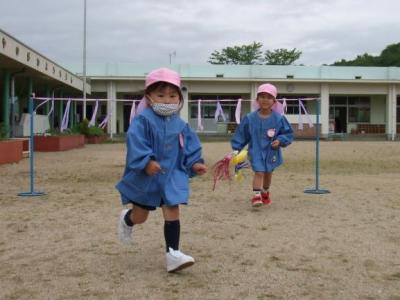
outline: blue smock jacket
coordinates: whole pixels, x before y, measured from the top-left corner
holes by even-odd
[[[189,195],[189,177],[196,175],[191,169],[193,165],[198,162],[203,162],[201,155],[201,145],[197,135],[179,116],[175,114],[169,117],[158,116],[151,108],[147,108],[140,114],[133,119],[127,133],[127,151],[125,171],[122,180],[115,186],[121,194],[122,204],[128,204],[130,200],[143,205],[159,207],[162,200],[166,206],[173,206],[179,204],[187,204]],[[150,159],[157,161],[163,170],[152,176],[148,176],[145,172],[145,168]]]
[[[283,163],[282,152],[281,147],[285,147],[292,143],[293,139],[293,131],[287,119],[282,115],[276,112],[272,111],[270,115],[266,118],[261,118],[258,111],[255,111],[248,114],[242,119],[240,124],[231,140],[231,145],[233,150],[242,150],[248,143],[249,159],[252,167],[255,172],[271,172]],[[277,149],[272,149],[271,142],[276,139],[280,140],[280,147]],[[274,133],[274,137],[269,137],[267,133],[271,128]]]

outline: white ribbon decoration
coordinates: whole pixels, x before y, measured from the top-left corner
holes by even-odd
[[[92,115],[91,119],[88,125],[90,127],[95,126],[96,117],[98,109],[99,102],[97,99],[96,102],[95,108]]]
[[[303,110],[308,122],[309,127],[312,128],[313,126],[312,120],[311,119],[306,109],[305,108],[303,103],[301,99],[299,99],[299,119],[298,128],[299,130],[303,130],[302,112],[302,110]]]
[[[60,126],[60,131],[62,132],[66,129],[68,128],[69,116],[70,107],[71,103],[71,99],[69,99],[67,103],[66,107],[62,121],[61,128]]]
[[[43,105],[49,101],[50,101],[50,98],[47,98],[46,100],[41,103],[36,107],[34,111],[37,112],[38,109]]]
[[[111,101],[110,107],[110,111],[104,119],[99,125],[100,128],[104,129],[106,126],[112,114],[113,104],[113,100],[109,100]]]
[[[221,115],[224,122],[226,122],[226,118],[223,111],[222,107],[220,103],[220,101],[217,102],[217,107],[215,113],[215,118],[214,116],[215,122],[218,122],[219,116],[220,115]]]
[[[197,120],[197,128],[199,131],[203,131],[204,129],[203,124],[202,126],[201,111],[201,99],[198,99],[198,103],[197,106],[198,104],[197,111],[198,109]]]
[[[238,101],[235,112],[235,119],[237,124],[240,124],[241,109],[242,107],[242,99],[240,99],[242,98],[238,99]]]
[[[132,102],[131,113],[130,111],[129,125],[136,114],[136,100],[133,100]]]

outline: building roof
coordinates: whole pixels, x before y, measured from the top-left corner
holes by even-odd
[[[143,79],[147,73],[156,68],[163,67],[168,67],[179,72],[183,80],[201,80],[258,81],[262,81],[266,79],[280,81],[345,81],[368,82],[372,81],[400,83],[400,67],[356,67],[334,66],[299,66],[251,65],[213,65],[209,64],[199,65],[191,65],[187,64],[179,65],[168,65],[164,66],[160,65],[148,64],[149,65],[108,63],[109,64],[88,64],[87,71],[88,76],[93,79]]]
[[[20,73],[26,76],[33,77],[37,82],[41,82],[56,86],[65,86],[80,91],[83,89],[83,82],[80,77],[56,63],[20,41],[11,35],[0,29],[0,63],[1,67],[16,73]],[[90,85],[86,85],[86,89],[90,94]]]

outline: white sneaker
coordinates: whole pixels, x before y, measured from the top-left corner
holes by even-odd
[[[194,264],[195,261],[194,261],[193,257],[186,255],[180,251],[178,250],[174,250],[171,248],[169,248],[169,252],[167,253],[166,254],[166,261],[167,271],[169,272],[173,272],[181,270],[190,266]]]
[[[128,226],[125,221],[125,216],[129,209],[123,209],[120,215],[118,226],[118,236],[120,241],[127,244],[132,243],[132,226]]]

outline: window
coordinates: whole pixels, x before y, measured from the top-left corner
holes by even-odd
[[[397,111],[396,115],[396,119],[397,123],[400,123],[400,96],[398,96],[397,99],[397,108],[396,112]]]
[[[299,111],[300,104],[299,106],[299,101],[291,100],[288,99],[294,99],[299,100],[297,99],[312,98],[316,98],[320,96],[312,95],[295,95],[291,94],[289,95],[279,95],[279,99],[287,98],[286,99],[287,109],[286,114],[291,115],[298,115],[300,110]],[[310,101],[302,101],[304,107],[309,114],[308,103]],[[302,109],[302,114],[304,114],[304,112]]]
[[[349,107],[349,109],[348,122],[357,123],[369,123],[370,121],[370,108],[368,107]]]
[[[347,105],[347,97],[345,96],[333,96],[331,97],[330,98],[330,104],[333,105]]]
[[[207,119],[214,119],[217,106],[216,104],[212,103],[202,103],[201,106],[201,117]],[[221,104],[225,117],[227,121],[231,121],[230,114],[231,116],[232,106]],[[197,118],[198,116],[198,107],[197,103],[192,103],[191,106],[191,118]],[[237,106],[233,107],[233,115],[236,108],[236,107]],[[219,121],[222,121],[222,117],[219,117]]]
[[[352,97],[348,97],[348,108],[349,106],[348,122],[361,123],[369,123],[370,121],[370,97],[368,96],[350,96]]]
[[[241,95],[191,95],[190,98],[193,102],[190,103],[190,116],[192,119],[196,119],[198,115],[198,104],[196,100],[200,99],[203,100],[216,100],[211,102],[201,102],[201,117],[207,119],[214,119],[217,106],[216,99],[225,100],[220,102],[227,122],[235,122],[235,114],[237,102],[237,99],[241,98],[244,99]],[[222,117],[220,116],[218,121],[223,121]],[[234,99],[231,101],[226,101],[226,100]]]

